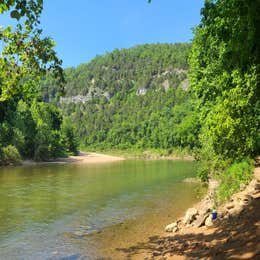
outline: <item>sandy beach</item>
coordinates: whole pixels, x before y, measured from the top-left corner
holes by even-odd
[[[71,156],[63,158],[60,158],[52,160],[41,162],[37,162],[30,160],[26,160],[21,163],[24,165],[45,164],[62,164],[71,163],[84,164],[107,163],[125,160],[125,158],[117,156],[114,156],[96,153],[88,152],[80,152],[79,155],[75,156]]]
[[[111,162],[124,160],[124,158],[116,156],[107,155],[103,154],[88,152],[79,152],[81,153],[77,156],[70,156],[67,158],[61,158],[57,160],[57,162],[72,163],[106,163]]]

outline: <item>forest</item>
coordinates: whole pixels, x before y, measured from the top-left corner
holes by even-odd
[[[192,150],[195,146],[199,127],[189,89],[187,76],[188,72],[188,57],[191,47],[191,44],[154,44],[137,46],[129,49],[116,50],[103,56],[97,57],[88,64],[83,64],[75,68],[65,69],[66,86],[66,95],[57,101],[57,90],[50,78],[46,78],[42,86],[43,98],[58,105],[67,119],[74,125],[77,121],[77,132],[81,141],[81,145],[87,149],[127,149],[131,148],[142,149],[168,149],[170,154],[173,148],[186,148]]]

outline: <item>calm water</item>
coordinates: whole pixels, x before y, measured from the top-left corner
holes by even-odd
[[[93,259],[100,257],[122,258],[122,253],[119,249],[133,245],[137,242],[162,231],[166,224],[183,214],[186,209],[198,200],[197,195],[198,184],[186,183],[182,182],[183,179],[194,175],[195,163],[185,161],[162,161],[128,160],[113,163],[96,165],[78,165],[80,164],[28,166],[12,168],[0,168],[0,259],[65,259]]]

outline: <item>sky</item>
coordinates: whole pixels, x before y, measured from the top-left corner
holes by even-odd
[[[149,5],[146,0],[44,0],[44,9],[41,18],[41,26],[45,34],[43,35],[52,37],[56,43],[56,50],[59,56],[63,61],[63,67],[68,67],[75,66],[89,61],[97,55],[101,55],[114,49],[128,48],[137,45],[148,43],[163,43],[190,42],[192,38],[192,28],[198,24],[200,20],[200,10],[203,6],[204,0],[154,0]],[[0,24],[6,24],[6,18],[1,17]]]

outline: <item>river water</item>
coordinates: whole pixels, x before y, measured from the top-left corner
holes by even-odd
[[[164,226],[183,214],[187,208],[199,200],[198,193],[201,189],[201,184],[185,183],[183,179],[193,177],[195,172],[195,162],[186,161],[148,160],[127,160],[103,164],[55,164],[0,168],[0,259],[96,259],[100,258],[123,259],[125,250],[139,242],[144,241],[150,236],[162,233]]]

